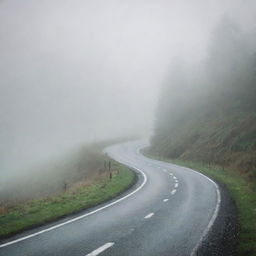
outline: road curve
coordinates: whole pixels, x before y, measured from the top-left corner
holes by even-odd
[[[9,256],[32,256],[56,255],[88,256],[105,255],[114,256],[154,256],[158,255],[189,256],[196,255],[196,250],[213,224],[218,212],[220,201],[220,195],[217,185],[206,177],[190,169],[167,163],[146,158],[139,153],[139,148],[146,144],[142,142],[130,142],[109,147],[105,151],[114,159],[133,168],[138,174],[138,183],[132,188],[118,198],[94,208],[51,224],[25,232],[7,240],[1,241],[0,248],[0,255]]]

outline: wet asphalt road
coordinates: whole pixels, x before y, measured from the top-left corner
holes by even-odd
[[[131,142],[123,144],[115,145],[106,149],[107,153],[114,159],[135,169],[139,178],[137,184],[118,198],[99,206],[50,224],[25,232],[7,240],[1,241],[0,250],[0,256],[36,256],[54,255],[63,256],[91,256],[95,255],[110,256],[148,256],[165,255],[182,256],[191,255],[195,252],[203,237],[208,231],[213,222],[218,211],[219,195],[215,184],[204,176],[187,168],[146,158],[140,154],[138,149],[143,146],[145,142]],[[21,242],[16,240],[25,237]]]

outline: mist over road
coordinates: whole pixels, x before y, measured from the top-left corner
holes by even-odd
[[[0,189],[7,183],[22,177],[29,177],[44,173],[40,167],[52,160],[60,158],[65,154],[83,145],[113,138],[137,135],[148,136],[156,125],[158,104],[170,105],[162,101],[161,94],[165,85],[170,87],[171,95],[181,95],[182,104],[173,104],[180,108],[178,112],[188,105],[193,95],[198,91],[211,93],[218,84],[222,86],[218,79],[223,73],[223,67],[240,74],[230,66],[230,61],[238,52],[242,57],[246,51],[242,46],[247,44],[255,46],[255,18],[256,2],[252,0],[218,0],[214,1],[206,0],[189,1],[183,0],[163,1],[134,0],[130,1],[110,0],[77,1],[1,0],[0,5],[0,140],[0,168],[1,172]],[[215,42],[213,38],[217,26],[224,27],[223,18],[231,21],[231,37],[227,30],[219,37],[225,40]],[[210,69],[204,62],[214,44],[214,57],[219,52],[220,66],[215,57]],[[227,55],[222,55],[228,38],[239,47],[228,47]],[[217,69],[218,73],[207,80],[205,76],[207,70]],[[243,59],[238,57],[239,67],[243,67]],[[172,123],[176,123],[172,117]]]
[[[150,159],[143,156],[139,153],[139,149],[143,146],[144,142],[130,142],[109,147],[105,151],[113,158],[137,170],[139,179],[136,185],[124,194],[112,201],[63,220],[28,231],[13,238],[1,242],[0,249],[0,255],[27,255],[70,255],[74,256],[97,255],[141,255],[162,255],[192,255],[201,241],[203,236],[208,232],[217,214],[220,199],[216,185],[204,176],[189,169],[171,164]]]

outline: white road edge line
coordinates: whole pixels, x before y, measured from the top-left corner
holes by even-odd
[[[100,247],[88,254],[85,256],[96,256],[107,249],[113,246],[115,244],[112,242],[108,242],[110,243],[107,243],[104,245]]]
[[[6,243],[2,244],[0,244],[0,248],[1,248],[17,243],[22,241],[42,234],[53,230],[61,227],[68,224],[79,220],[86,217],[94,214],[100,211],[118,203],[126,199],[131,196],[137,192],[142,189],[147,182],[147,177],[145,173],[136,167],[130,166],[129,167],[134,169],[141,173],[144,179],[141,185],[136,189],[130,193],[119,199],[111,203],[97,209],[88,213],[82,215],[69,220],[59,224],[53,226],[34,233]]]
[[[171,191],[171,195],[174,195],[176,193],[176,189],[174,189]]]
[[[163,202],[166,202],[170,199],[164,199]]]
[[[147,215],[143,218],[147,219],[151,218],[154,214],[155,213],[151,213]]]
[[[195,256],[197,251],[199,247],[202,243],[205,237],[210,230],[214,223],[218,215],[220,207],[221,199],[221,197],[219,187],[213,180],[204,175],[203,174],[191,169],[187,168],[185,168],[191,171],[191,170],[195,172],[209,180],[212,184],[213,183],[216,189],[217,199],[217,201],[215,209],[209,223],[208,224],[206,228],[202,234],[202,235],[197,243],[193,249],[190,255],[191,256]]]
[[[215,209],[209,223],[208,224],[202,235],[197,243],[194,248],[193,248],[191,253],[190,256],[196,256],[196,253],[199,247],[202,243],[205,237],[212,227],[218,215],[220,207],[221,201],[221,196],[220,192],[219,187],[214,181],[205,175],[199,172],[189,168],[183,167],[178,165],[172,164],[172,166],[176,166],[180,168],[182,168],[181,167],[185,169],[196,173],[202,176],[207,179],[215,186],[216,190],[217,197]]]

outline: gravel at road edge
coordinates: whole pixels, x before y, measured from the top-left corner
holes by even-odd
[[[231,197],[227,188],[222,183],[218,183],[221,195],[221,202],[219,212],[217,217],[210,231],[205,238],[199,247],[196,253],[197,256],[236,256],[236,250],[238,239],[238,234],[239,230],[237,209],[235,203]]]

